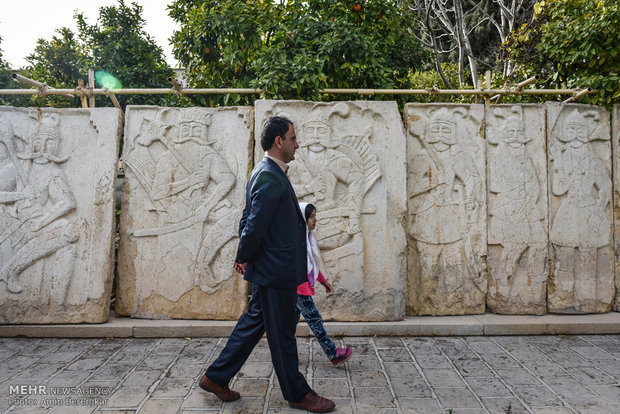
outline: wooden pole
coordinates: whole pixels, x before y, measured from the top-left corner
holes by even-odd
[[[95,108],[95,93],[94,95],[95,85],[94,70],[89,68],[88,72],[88,76],[89,102],[89,107],[91,108]]]
[[[84,80],[79,78],[78,83],[78,91],[79,91],[82,108],[88,108],[88,104],[86,95],[85,90]]]

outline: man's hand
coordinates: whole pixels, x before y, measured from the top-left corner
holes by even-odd
[[[326,292],[326,293],[330,294],[332,292],[332,288],[329,282],[327,280],[324,285]]]
[[[244,275],[247,264],[248,263],[239,263],[235,262],[233,265],[234,270],[241,274],[242,275]]]

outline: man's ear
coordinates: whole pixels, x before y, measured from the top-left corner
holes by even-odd
[[[280,136],[276,136],[274,142],[274,146],[278,149],[280,149],[282,146],[281,141],[282,143],[282,137]]]

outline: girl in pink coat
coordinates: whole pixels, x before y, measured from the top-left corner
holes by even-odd
[[[342,348],[337,348],[333,341],[329,337],[326,332],[324,327],[322,318],[317,309],[312,298],[315,293],[314,287],[316,280],[325,287],[327,294],[331,293],[332,289],[330,284],[321,273],[319,263],[319,253],[315,231],[317,222],[316,215],[316,209],[313,204],[305,203],[300,203],[300,208],[304,216],[306,223],[308,280],[304,283],[298,286],[297,293],[298,293],[297,306],[298,311],[304,318],[328,358],[332,364],[336,365],[345,361],[352,355],[352,347]]]

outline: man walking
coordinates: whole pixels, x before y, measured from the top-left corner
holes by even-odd
[[[284,117],[270,117],[262,131],[261,144],[266,156],[253,170],[246,188],[246,203],[239,226],[240,241],[234,265],[235,270],[244,275],[244,279],[252,283],[252,295],[247,309],[240,318],[220,355],[200,379],[199,387],[215,394],[224,401],[236,401],[241,395],[228,387],[229,382],[241,368],[260,339],[266,333],[273,364],[283,395],[291,407],[313,412],[329,412],[335,407],[334,402],[318,395],[311,389],[298,369],[298,352],[294,335],[297,322],[296,304],[297,300],[296,288],[307,279],[305,222],[293,189],[286,175],[288,163],[294,159],[295,151],[299,147],[292,122]]]

